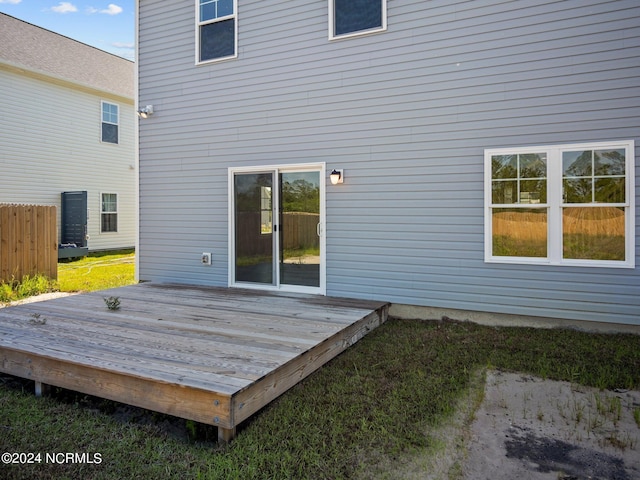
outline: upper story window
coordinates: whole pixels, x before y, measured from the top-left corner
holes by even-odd
[[[387,26],[387,0],[329,0],[329,38],[334,39],[377,32],[386,30]]]
[[[119,123],[119,109],[118,105],[105,102],[101,102],[101,141],[107,143],[118,144],[119,137],[118,133]]]
[[[634,141],[485,150],[485,260],[491,262],[617,267],[633,268],[635,264]]]
[[[197,18],[197,63],[206,62],[237,57],[237,7],[236,0],[196,0]]]

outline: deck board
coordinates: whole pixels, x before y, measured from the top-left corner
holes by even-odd
[[[34,380],[219,426],[229,439],[236,426],[386,320],[388,306],[383,302],[235,289],[159,284],[141,284],[0,309],[0,371]],[[115,295],[122,302],[118,311],[107,310],[103,298]]]

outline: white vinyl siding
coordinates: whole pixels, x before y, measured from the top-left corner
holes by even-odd
[[[98,133],[101,117],[101,100],[106,96],[89,93],[73,86],[62,86],[58,80],[51,82],[15,71],[0,69],[0,135],[2,174],[0,180],[0,203],[20,203],[57,205],[58,225],[60,225],[61,192],[83,190],[88,192],[88,246],[90,250],[101,250],[126,248],[135,246],[137,228],[135,215],[136,186],[134,123],[136,116],[132,98],[130,104],[120,99],[110,102],[119,105],[119,147],[99,141]],[[119,213],[118,234],[100,235],[100,192],[117,192],[122,206]],[[32,115],[44,104],[57,115]]]
[[[634,141],[575,144],[535,147],[485,150],[485,261],[490,262],[521,263],[601,267],[618,267],[635,268]]]

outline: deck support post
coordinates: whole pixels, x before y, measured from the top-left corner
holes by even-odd
[[[48,393],[50,386],[39,381],[35,381],[35,396],[38,397],[42,397],[42,395]]]
[[[236,428],[226,428],[218,427],[218,441],[223,444],[228,443],[235,438],[236,432]]]

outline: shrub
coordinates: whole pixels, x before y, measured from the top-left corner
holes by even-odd
[[[21,281],[12,280],[8,282],[4,282],[0,284],[0,302],[9,302],[40,294],[47,293],[58,290],[57,286],[57,282],[39,274],[32,276],[27,275],[23,277]]]

